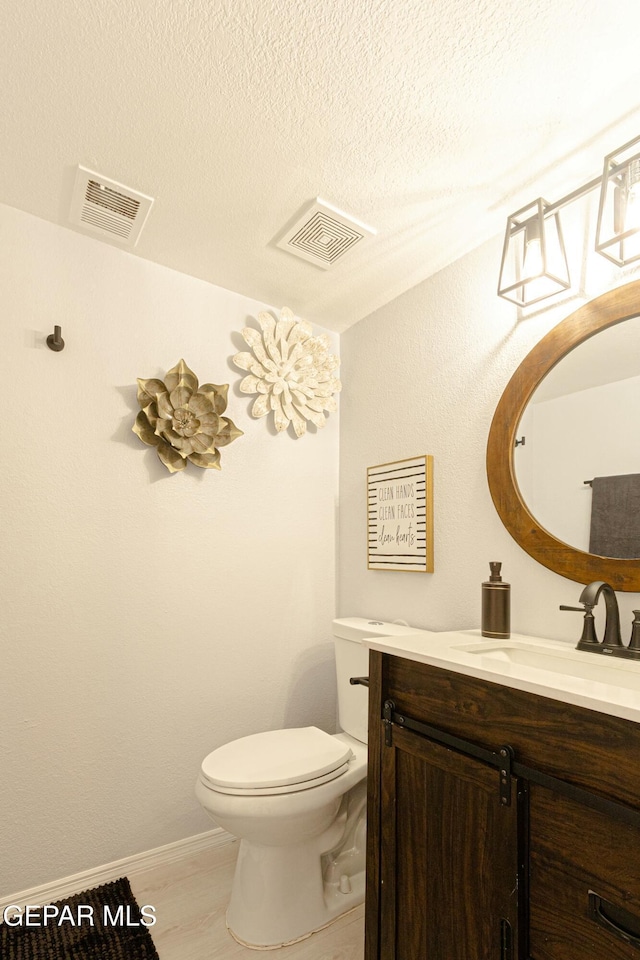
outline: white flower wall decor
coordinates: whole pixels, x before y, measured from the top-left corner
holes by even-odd
[[[157,379],[138,379],[138,401],[141,408],[132,429],[143,442],[155,447],[159,459],[171,473],[184,470],[188,461],[199,467],[221,469],[219,447],[229,444],[243,433],[229,418],[221,416],[226,411],[228,386],[209,383],[199,385],[197,377],[181,359],[165,376],[164,381]]]
[[[334,375],[341,361],[329,352],[329,338],[325,335],[313,336],[312,325],[304,320],[297,320],[290,309],[284,307],[277,322],[267,311],[259,313],[257,319],[261,331],[246,326],[242,331],[242,336],[252,352],[241,352],[232,357],[235,365],[248,372],[240,384],[240,391],[249,394],[258,394],[250,412],[257,419],[273,411],[276,431],[283,432],[291,423],[297,438],[306,434],[308,420],[320,429],[325,426],[325,415],[336,410],[337,405],[334,395],[341,390],[341,382]]]

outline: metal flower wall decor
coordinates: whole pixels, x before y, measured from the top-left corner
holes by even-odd
[[[199,467],[221,469],[219,449],[243,434],[229,418],[221,416],[226,411],[228,386],[209,383],[199,385],[197,378],[182,359],[166,375],[164,381],[157,379],[138,379],[138,398],[141,408],[132,429],[143,442],[156,448],[159,459],[172,474],[186,468],[187,460]]]
[[[337,405],[333,395],[341,390],[341,382],[333,376],[339,365],[339,359],[328,352],[329,342],[327,335],[313,336],[311,324],[304,320],[296,320],[291,310],[283,308],[277,321],[267,312],[260,312],[257,318],[261,331],[248,327],[242,329],[242,336],[253,352],[240,352],[232,358],[236,366],[249,372],[239,385],[243,393],[258,394],[251,411],[254,417],[261,418],[273,410],[275,427],[278,432],[285,431],[291,422],[297,438],[305,435],[308,420],[321,429],[325,424],[325,413],[336,411]]]

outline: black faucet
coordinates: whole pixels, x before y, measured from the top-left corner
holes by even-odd
[[[618,654],[624,649],[621,638],[619,611],[616,595],[611,585],[601,581],[595,581],[585,587],[580,596],[579,602],[592,608],[596,605],[601,594],[604,596],[606,611],[605,630],[602,645],[602,653]]]
[[[560,606],[560,610],[576,610],[585,614],[583,632],[582,636],[577,645],[577,649],[617,656],[633,656],[623,644],[621,638],[619,610],[615,593],[611,585],[602,581],[595,581],[586,586],[583,590],[579,600],[583,607]],[[601,594],[604,595],[606,610],[605,632],[602,643],[598,642],[596,635],[592,610],[596,605]]]

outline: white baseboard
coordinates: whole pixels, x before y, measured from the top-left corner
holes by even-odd
[[[151,868],[168,864],[187,858],[207,849],[232,842],[235,838],[222,828],[215,828],[204,833],[190,837],[147,851],[43,885],[20,891],[10,896],[0,898],[0,922],[5,907],[12,905],[23,907],[29,904],[42,906],[74,895],[85,890],[117,879],[124,876],[130,877]]]

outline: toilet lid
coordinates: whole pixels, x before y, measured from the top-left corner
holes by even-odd
[[[210,753],[202,763],[202,775],[214,787],[253,790],[298,784],[321,777],[331,779],[330,774],[338,775],[352,755],[352,751],[347,744],[314,727],[270,731],[251,735],[228,743]]]

